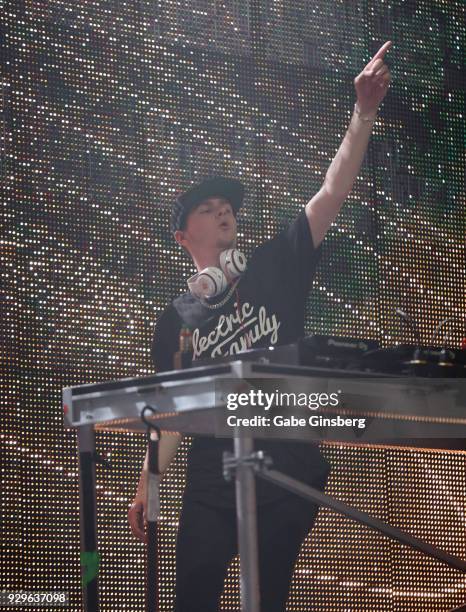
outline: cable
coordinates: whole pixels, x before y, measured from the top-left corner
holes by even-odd
[[[421,339],[418,327],[409,315],[399,308],[396,308],[395,311],[409,327],[415,336],[420,349],[421,343]]]
[[[154,430],[157,434],[159,441],[161,437],[161,431],[159,427],[152,422],[147,420],[146,416],[145,416],[147,412],[151,412],[152,414],[156,414],[157,410],[151,406],[146,404],[143,408],[141,412],[141,419],[147,428],[147,438],[150,439],[150,429]]]
[[[430,343],[434,344],[440,331],[446,324],[450,322],[454,322],[459,324],[463,324],[463,321],[457,317],[448,317],[440,322],[435,330]],[[444,347],[445,343],[447,337],[446,334],[443,338],[443,342],[442,343]],[[462,329],[459,326],[458,329]]]

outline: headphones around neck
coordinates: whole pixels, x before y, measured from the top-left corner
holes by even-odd
[[[210,266],[198,272],[191,277],[187,281],[190,292],[196,297],[200,299],[205,299],[214,297],[221,294],[227,288],[229,283],[240,276],[246,270],[246,257],[243,253],[236,249],[229,249],[221,252],[220,257],[220,268],[214,266]]]

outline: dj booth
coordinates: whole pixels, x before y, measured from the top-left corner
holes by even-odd
[[[431,348],[399,347],[394,350],[381,349],[364,341],[312,337],[290,346],[247,351],[239,356],[151,376],[63,389],[63,406],[66,426],[77,429],[80,479],[81,549],[85,554],[97,551],[95,480],[95,463],[99,460],[95,447],[95,430],[138,432],[180,432],[187,435],[233,437],[235,453],[224,455],[224,476],[236,481],[237,516],[241,574],[241,608],[243,612],[259,612],[255,478],[262,478],[322,506],[327,507],[465,573],[466,561],[453,555],[273,469],[270,458],[260,450],[260,439],[306,440],[313,444],[323,440],[335,440],[350,443],[377,443],[465,450],[466,430],[466,388],[464,351],[449,351]],[[148,505],[148,570],[146,609],[151,612],[157,611],[157,541],[158,491],[150,487]],[[87,612],[99,610],[97,577],[84,586],[84,608]],[[158,473],[157,442],[149,443],[149,466],[152,473]],[[182,358],[181,365],[192,365]],[[260,398],[269,400],[261,405]]]

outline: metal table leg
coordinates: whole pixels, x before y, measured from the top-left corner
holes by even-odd
[[[98,612],[99,608],[98,583],[98,574],[99,556],[97,549],[95,466],[95,433],[92,425],[86,425],[77,428],[78,455],[79,461],[79,482],[80,516],[81,562],[85,567],[83,574],[83,612]]]
[[[235,473],[237,519],[240,560],[241,612],[260,612],[259,580],[258,557],[256,492],[254,470],[253,465],[247,461],[253,453],[253,438],[243,437],[242,431],[237,431],[237,435],[234,439],[234,456],[237,463]]]

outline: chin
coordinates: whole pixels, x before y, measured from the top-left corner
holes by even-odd
[[[230,237],[226,236],[219,239],[218,244],[218,248],[220,248],[223,250],[234,248],[236,248],[236,235],[232,237]]]
[[[235,248],[236,248],[236,238],[228,240],[223,240],[219,241],[218,247],[224,250]]]

